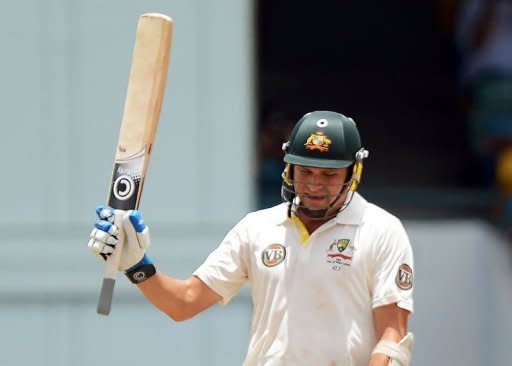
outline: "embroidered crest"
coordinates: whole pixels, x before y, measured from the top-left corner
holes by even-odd
[[[408,290],[412,288],[413,286],[413,272],[412,268],[408,265],[407,264],[403,264],[399,266],[395,282],[400,289],[404,290]]]
[[[355,249],[353,245],[350,245],[350,239],[339,239],[333,241],[329,246],[327,253],[327,263],[333,264],[333,269],[340,270],[338,265],[342,265],[349,266],[352,262],[353,256]]]
[[[317,150],[322,152],[326,152],[329,150],[329,146],[332,142],[330,138],[322,131],[318,131],[313,134],[310,135],[306,141],[305,145],[307,150]]]
[[[273,267],[283,262],[286,257],[286,249],[283,245],[275,243],[276,244],[271,244],[266,247],[262,253],[262,262],[265,266],[269,267]]]
[[[336,243],[337,248],[340,253],[344,251],[346,249],[350,242],[350,239],[339,239]]]

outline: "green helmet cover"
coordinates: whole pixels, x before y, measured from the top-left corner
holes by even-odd
[[[355,122],[350,118],[339,113],[328,111],[315,111],[306,114],[299,120],[292,130],[289,141],[286,146],[284,160],[288,164],[299,165],[323,168],[344,168],[353,164],[356,160],[356,154],[362,147],[359,133]]]

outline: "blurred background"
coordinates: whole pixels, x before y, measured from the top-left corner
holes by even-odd
[[[86,245],[94,217],[94,206],[105,201],[126,90],[137,17],[144,12],[163,12],[176,20],[168,86],[141,209],[152,230],[151,256],[163,271],[181,278],[189,276],[228,231],[246,212],[279,203],[280,175],[283,168],[281,148],[293,124],[307,111],[329,109],[354,117],[360,129],[364,146],[370,151],[360,192],[402,219],[412,241],[416,263],[415,313],[409,326],[418,338],[412,365],[509,365],[508,335],[512,325],[512,251],[509,228],[512,223],[512,2],[508,0],[368,1],[349,2],[318,0],[312,3],[287,0],[145,1],[22,0],[2,4],[0,90],[1,108],[5,130],[1,135],[0,151],[4,157],[3,209],[0,213],[1,240],[0,293],[0,365],[120,365],[142,363],[157,365],[241,365],[248,343],[251,301],[247,287],[226,307],[216,306],[186,323],[175,323],[150,306],[124,277],[118,281],[111,316],[99,317],[95,311],[104,266],[87,252]]]

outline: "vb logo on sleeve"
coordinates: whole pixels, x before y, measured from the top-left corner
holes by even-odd
[[[409,265],[405,264],[401,264],[398,269],[397,275],[396,278],[396,283],[399,288],[403,290],[408,290],[412,288],[413,286],[413,271],[411,267]]]

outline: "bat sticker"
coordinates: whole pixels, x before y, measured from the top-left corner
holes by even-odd
[[[110,195],[109,206],[118,209],[128,210],[136,208],[137,199],[141,186],[141,180],[145,154],[145,148],[142,151],[124,160],[119,160],[115,162],[114,173],[112,180],[112,195]]]
[[[135,186],[136,184],[134,180],[130,176],[126,175],[122,175],[115,180],[113,184],[113,193],[116,199],[124,201],[132,197],[135,190]]]

